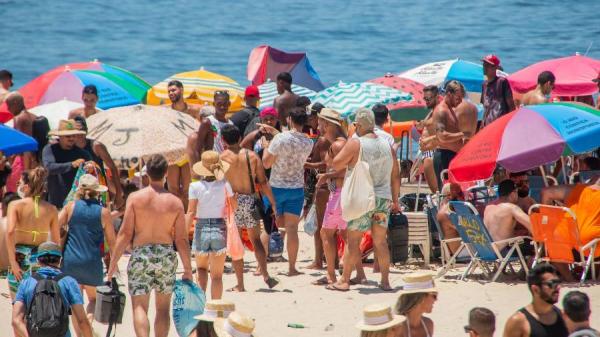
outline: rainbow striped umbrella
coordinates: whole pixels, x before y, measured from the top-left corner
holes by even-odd
[[[243,107],[244,89],[238,83],[232,79],[223,75],[207,71],[202,68],[198,70],[180,73],[171,76],[153,86],[148,92],[147,100],[147,104],[152,105],[163,105],[171,103],[168,96],[167,86],[170,81],[177,80],[183,84],[184,88],[184,99],[187,103],[203,105],[206,104],[213,104],[214,96],[215,91],[224,90],[228,91],[231,103],[230,112],[241,110]]]
[[[490,178],[497,164],[512,172],[524,171],[556,161],[562,156],[587,152],[595,149],[600,146],[600,111],[584,105],[575,103],[551,103],[522,107],[498,119],[477,133],[459,152],[450,164],[449,169],[451,175],[458,181],[472,181]]]

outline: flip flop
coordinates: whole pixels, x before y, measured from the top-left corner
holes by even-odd
[[[367,279],[363,279],[359,282],[357,282],[353,279],[352,278],[349,282],[350,285],[368,285],[368,281]]]
[[[328,290],[335,291],[346,292],[350,290],[348,287],[348,289],[340,288],[334,284],[330,284],[325,287]]]
[[[329,279],[328,281],[327,277],[323,277],[319,279],[310,283],[313,285],[319,286],[328,285],[329,283]]]
[[[272,277],[269,277],[266,281],[266,283],[270,289],[274,288],[275,286],[279,284],[280,281],[276,278]]]

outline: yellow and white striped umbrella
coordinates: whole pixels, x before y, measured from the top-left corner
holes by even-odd
[[[202,68],[198,70],[180,73],[173,75],[158,83],[148,90],[147,99],[147,104],[152,105],[161,105],[170,104],[167,88],[169,81],[174,80],[180,81],[184,87],[184,99],[187,103],[203,105],[206,104],[213,104],[214,91],[225,90],[229,92],[231,103],[230,112],[241,110],[243,107],[244,90],[237,82],[230,78],[223,75],[207,71]]]

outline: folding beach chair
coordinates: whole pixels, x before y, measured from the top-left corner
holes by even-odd
[[[580,266],[584,268],[580,280],[582,284],[591,266],[592,279],[596,279],[595,267],[600,261],[595,261],[594,257],[596,249],[600,242],[600,238],[597,238],[584,245],[580,242],[579,230],[575,213],[570,208],[536,204],[530,208],[529,213],[533,231],[533,240],[539,244],[536,250],[536,258],[534,263],[541,261],[567,263],[572,266]],[[575,257],[572,251],[577,251],[579,256]]]
[[[514,274],[515,272],[511,264],[513,262],[519,262],[524,270],[528,273],[528,267],[519,246],[528,237],[520,236],[498,241],[493,241],[489,233],[477,211],[472,205],[466,202],[458,201],[450,201],[450,207],[451,209],[450,218],[460,235],[471,257],[471,261],[461,278],[462,280],[469,274],[475,271],[477,267],[481,268],[488,277],[494,272],[488,265],[493,265],[496,271],[491,278],[492,282],[496,281],[500,274],[508,266]],[[499,246],[504,244],[508,245],[504,249],[500,249]],[[514,255],[516,250],[517,256]]]
[[[465,248],[465,246],[460,237],[447,239],[445,238],[440,224],[437,219],[438,207],[434,202],[431,195],[427,197],[427,212],[431,220],[435,226],[440,244],[441,256],[442,268],[438,274],[438,277],[442,276],[448,270],[452,268],[458,258],[453,256],[461,253]],[[448,244],[452,242],[461,242],[459,249],[453,254],[451,253]],[[453,262],[450,264],[451,260]]]

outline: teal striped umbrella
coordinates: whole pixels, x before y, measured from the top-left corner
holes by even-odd
[[[275,98],[279,95],[277,91],[276,83],[270,81],[259,86],[260,98],[261,96],[260,102],[259,109],[261,109],[272,106]],[[304,96],[308,97],[312,101],[317,92],[307,88],[298,85],[292,84],[291,88],[292,92],[300,96]]]
[[[368,82],[356,83],[348,83],[340,82],[321,91],[314,97],[313,102],[318,102],[341,113],[344,118],[351,118],[356,110],[361,107],[369,108],[378,103],[387,105],[389,104],[412,100],[412,95],[387,86]]]

